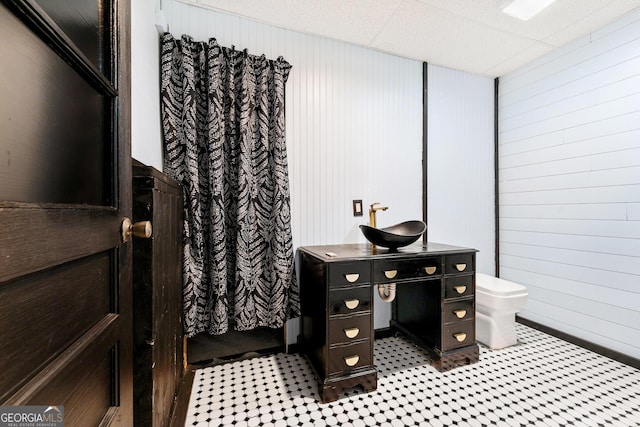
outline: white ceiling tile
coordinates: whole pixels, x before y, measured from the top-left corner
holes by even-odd
[[[375,48],[383,49],[387,46],[392,46],[395,52],[439,65],[480,74],[496,65],[505,61],[510,57],[530,47],[534,42],[525,38],[487,27],[474,21],[418,1],[406,1],[386,24],[372,45]]]
[[[482,0],[478,1],[458,0],[417,0],[423,3],[445,10],[455,15],[469,19],[493,29],[500,29],[501,31],[528,38],[538,39],[547,35],[550,30],[546,29],[551,25],[546,19],[542,25],[534,19],[530,21],[522,21],[502,13],[501,9],[510,2],[507,0]]]
[[[398,55],[447,67],[494,77],[507,73],[557,47],[597,30],[634,9],[640,7],[640,0],[558,0],[529,21],[521,21],[500,12],[509,0],[175,0],[245,17],[252,20],[299,32],[327,37],[376,49]]]
[[[515,70],[524,65],[529,63],[554,49],[553,47],[546,44],[538,43],[533,43],[532,45],[525,49],[510,56],[505,61],[495,64],[490,68],[483,71],[482,74],[490,76],[501,76],[507,73]]]
[[[321,35],[326,37],[363,45],[367,45],[375,36],[388,17],[399,7],[403,0],[361,0],[355,1],[331,0],[198,0],[202,6],[248,17],[261,22],[309,34]]]
[[[572,27],[585,18],[592,15],[598,16],[601,9],[609,7],[619,10],[622,4],[632,2],[639,4],[639,0],[558,0],[528,21],[519,20],[503,13],[502,9],[510,0],[417,0],[424,3],[473,20],[495,29],[539,41],[568,27]],[[623,6],[624,11],[629,11],[629,6]]]
[[[547,36],[543,41],[554,46],[561,46],[579,37],[599,29],[610,23],[634,9],[640,7],[640,0],[622,0],[610,2],[597,10],[592,10],[590,14],[586,15],[579,21],[571,23],[573,25],[564,26],[554,33]]]

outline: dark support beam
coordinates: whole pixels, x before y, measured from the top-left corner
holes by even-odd
[[[494,187],[495,221],[495,276],[500,278],[500,256],[499,211],[499,133],[498,108],[499,78],[495,78],[494,83]]]
[[[428,63],[423,61],[423,134],[422,138],[423,148],[422,164],[423,168],[423,221],[428,224],[427,212],[428,204],[427,198],[428,192],[428,177],[427,173],[428,147]],[[423,240],[426,244],[428,240],[428,227],[423,236]]]

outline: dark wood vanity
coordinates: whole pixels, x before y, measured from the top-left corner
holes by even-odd
[[[316,374],[322,402],[334,401],[346,390],[360,385],[367,392],[376,390],[377,374],[374,364],[373,298],[379,284],[396,283],[396,297],[392,303],[391,329],[401,333],[429,351],[434,368],[443,371],[478,361],[479,350],[475,340],[475,249],[432,243],[419,243],[394,251],[373,247],[369,244],[352,244],[300,247],[298,251],[301,283],[301,344]]]

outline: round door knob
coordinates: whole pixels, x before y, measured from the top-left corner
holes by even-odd
[[[127,217],[125,217],[122,222],[122,239],[125,243],[129,241],[131,235],[142,238],[150,238],[152,234],[152,225],[150,221],[142,221],[134,223]]]

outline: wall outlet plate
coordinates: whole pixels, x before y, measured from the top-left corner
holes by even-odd
[[[362,200],[353,200],[353,216],[356,217],[363,216],[362,204]]]

